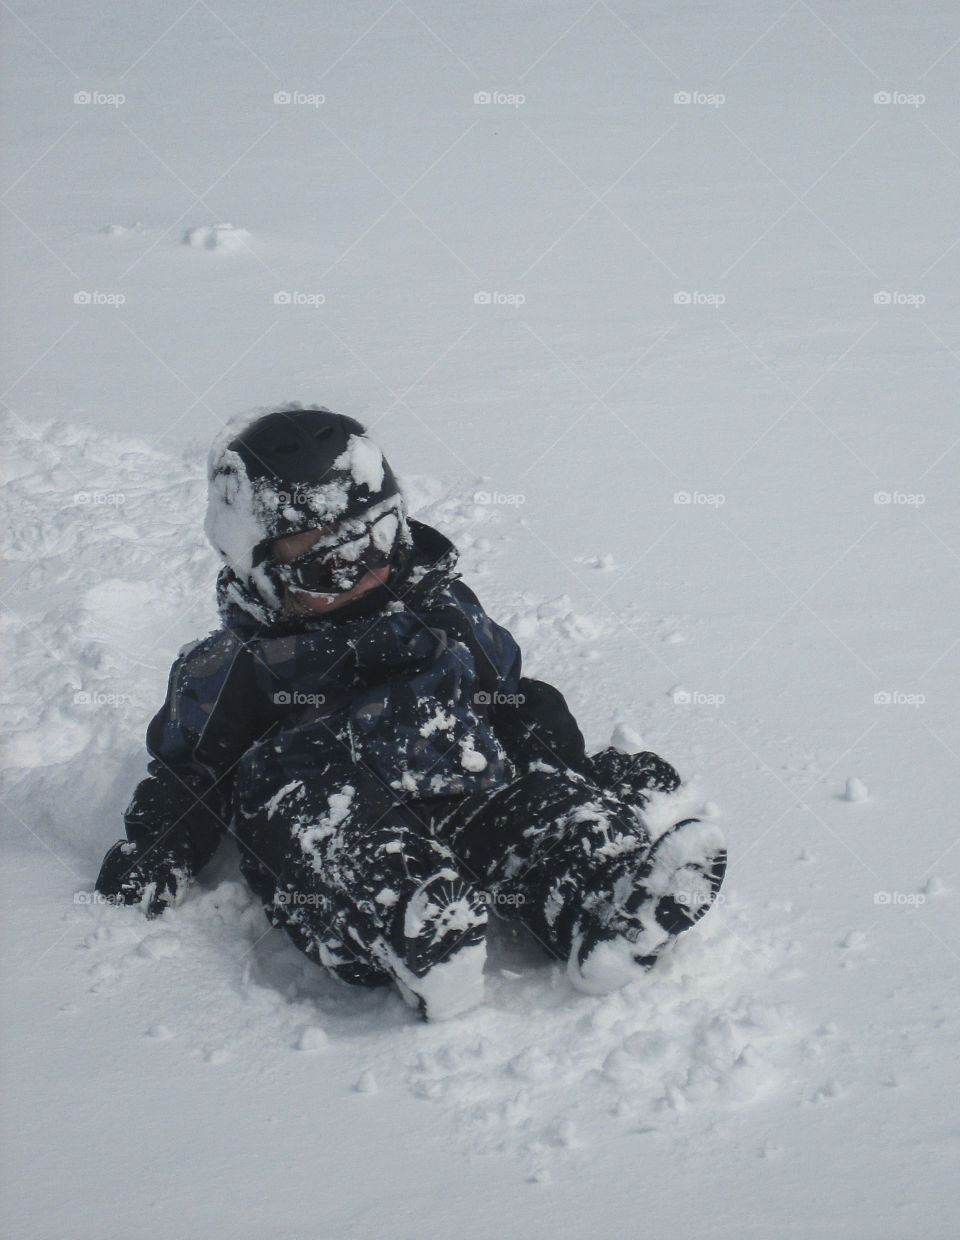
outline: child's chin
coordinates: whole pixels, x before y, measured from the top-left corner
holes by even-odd
[[[383,569],[371,573],[351,590],[341,595],[315,595],[291,589],[289,595],[296,610],[302,614],[306,613],[321,614],[337,609],[352,602],[385,583],[389,574]]]
[[[291,595],[298,610],[315,613],[324,613],[336,609],[351,600],[344,597],[335,597],[317,596],[291,590]]]

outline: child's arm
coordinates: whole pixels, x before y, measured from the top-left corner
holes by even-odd
[[[589,773],[590,766],[582,734],[561,692],[548,683],[521,676],[521,652],[510,633],[487,616],[473,592],[460,581],[452,588],[460,605],[469,617],[486,659],[475,657],[479,669],[484,662],[493,678],[483,686],[489,690],[490,718],[497,736],[514,766],[522,770],[537,761],[556,767],[566,767]]]
[[[96,885],[98,892],[123,904],[144,903],[148,916],[155,916],[177,900],[189,878],[199,872],[215,852],[230,815],[227,776],[230,766],[249,744],[247,724],[238,683],[245,672],[242,643],[228,632],[219,632],[183,651],[171,670],[166,703],[148,727],[149,774],[136,789],[124,816],[127,840],[118,841],[106,854]]]

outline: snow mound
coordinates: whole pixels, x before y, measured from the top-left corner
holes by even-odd
[[[246,229],[236,227],[228,222],[198,226],[187,229],[183,235],[182,244],[193,248],[218,251],[224,253],[236,252],[248,248],[247,244],[250,234]]]
[[[849,802],[856,803],[862,802],[869,799],[869,790],[864,782],[857,777],[849,777],[846,782],[844,795],[844,799]]]
[[[575,994],[567,985],[562,965],[539,961],[522,941],[503,930],[491,936],[491,956],[502,966],[487,973],[487,1004],[453,1026],[425,1027],[418,1040],[419,1050],[404,1074],[411,1092],[453,1112],[464,1143],[478,1153],[502,1152],[521,1160],[531,1179],[569,1157],[568,1150],[608,1139],[611,1131],[670,1134],[681,1116],[703,1106],[703,1118],[762,1099],[778,1086],[800,1057],[801,1030],[785,1004],[766,1004],[756,998],[757,972],[775,972],[783,967],[784,947],[737,915],[726,925],[715,909],[704,924],[683,936],[651,971],[616,993],[596,998]],[[747,960],[740,944],[750,936],[756,949]]]
[[[644,742],[639,733],[632,727],[622,722],[618,722],[611,735],[610,745],[625,754],[635,754],[644,751]]]

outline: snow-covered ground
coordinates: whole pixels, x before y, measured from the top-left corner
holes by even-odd
[[[953,1237],[956,1233],[960,723],[958,486],[960,18],[954,5],[570,3],[188,4],[180,6],[10,0],[6,16],[4,228],[5,704],[3,901],[3,1233],[14,1238],[479,1237]],[[143,763],[143,734],[178,646],[213,626],[215,556],[203,540],[203,454],[215,431],[236,410],[287,400],[319,401],[369,423],[404,480],[413,509],[459,543],[467,581],[523,645],[527,670],[559,684],[595,748],[631,728],[688,775],[728,836],[732,856],[723,902],[650,976],[609,998],[588,998],[503,924],[492,934],[485,1007],[448,1025],[422,1026],[396,996],[335,985],[268,926],[226,845],[187,901],[158,920],[89,902],[94,878]]]

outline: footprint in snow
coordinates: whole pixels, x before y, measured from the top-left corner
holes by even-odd
[[[207,1047],[203,1053],[203,1058],[204,1062],[217,1066],[223,1065],[234,1058],[233,1053],[224,1047]]]
[[[92,993],[100,993],[112,986],[119,977],[119,972],[112,964],[101,963],[88,970],[88,976],[93,980],[89,988]]]
[[[180,954],[182,950],[182,944],[179,936],[171,932],[161,931],[144,938],[137,949],[137,955],[152,959],[168,958]]]
[[[813,1094],[805,1105],[820,1105],[840,1100],[844,1095],[843,1091],[835,1078],[828,1078]]]

